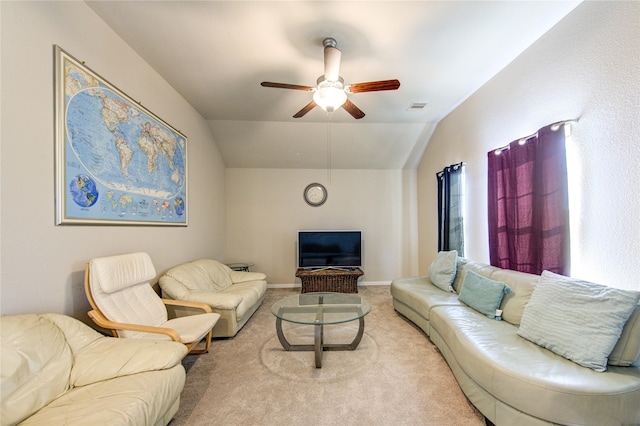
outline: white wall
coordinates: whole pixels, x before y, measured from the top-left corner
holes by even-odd
[[[426,150],[418,170],[419,203],[420,271],[425,273],[436,251],[437,231],[437,214],[432,200],[436,199],[435,173],[448,164],[463,161],[467,163],[468,233],[466,237],[467,257],[488,263],[487,208],[487,152],[533,132],[544,125],[560,120],[579,117],[579,123],[573,126],[574,159],[579,167],[570,171],[570,181],[577,181],[577,187],[570,187],[570,196],[579,203],[572,206],[572,263],[572,275],[615,287],[640,289],[637,273],[640,268],[640,198],[637,193],[640,188],[640,57],[640,2],[584,2],[489,82],[440,122]]]
[[[150,253],[159,273],[177,263],[199,257],[255,262],[255,270],[266,271],[270,283],[293,283],[295,265],[295,231],[307,228],[355,228],[364,230],[366,282],[388,281],[402,275],[425,274],[436,249],[435,172],[458,160],[467,162],[469,206],[468,257],[488,262],[486,219],[486,152],[558,119],[581,117],[574,133],[580,170],[575,172],[581,185],[579,223],[573,239],[581,244],[573,253],[573,275],[616,286],[640,289],[636,279],[640,249],[639,190],[640,80],[640,4],[636,2],[585,2],[438,125],[417,172],[382,170],[332,170],[330,183],[326,170],[225,169],[205,120],[82,2],[15,2],[1,1],[0,93],[0,313],[59,312],[83,318],[88,307],[82,287],[84,263],[92,257],[142,250]],[[188,136],[189,140],[189,228],[138,227],[54,226],[53,47],[56,43]],[[313,180],[327,185],[329,201],[319,209],[305,205],[301,190]]]
[[[363,231],[364,249],[363,282],[387,282],[399,276],[416,274],[417,272],[415,171],[387,170],[333,170],[329,173],[325,170],[259,169],[227,169],[226,176],[227,232],[227,258],[231,261],[246,261],[255,263],[253,270],[267,273],[268,284],[290,284],[295,283],[297,230],[306,229],[359,229]],[[321,207],[310,207],[303,199],[303,189],[311,182],[320,182],[328,189],[328,200]]]
[[[82,285],[84,264],[93,257],[139,251],[149,252],[159,273],[178,263],[200,257],[223,258],[225,235],[224,166],[205,120],[167,83],[82,2],[2,2],[1,7],[1,236],[0,310],[1,314],[56,312],[69,314],[85,320],[88,306]],[[58,44],[156,114],[188,136],[189,191],[188,195],[189,227],[55,226],[54,185],[54,145],[53,44]]]

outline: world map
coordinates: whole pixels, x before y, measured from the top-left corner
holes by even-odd
[[[65,214],[67,218],[99,220],[167,222],[177,224],[186,223],[186,138],[121,93],[104,82],[86,68],[66,57],[64,63],[65,125],[65,178],[67,190],[65,205]]]

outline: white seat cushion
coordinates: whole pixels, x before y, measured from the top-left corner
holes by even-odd
[[[237,296],[241,296],[242,300],[236,308],[236,321],[241,322],[247,314],[251,315],[256,309],[253,309],[266,290],[266,283],[263,281],[254,281],[236,284],[220,294],[226,294],[226,292]]]
[[[190,343],[202,340],[209,331],[213,328],[220,317],[219,313],[208,313],[204,314],[194,315],[181,317],[169,320],[162,326],[174,329],[179,335],[183,343]]]
[[[169,320],[157,325],[157,327],[168,328],[176,331],[181,338],[181,342],[186,344],[202,340],[219,319],[220,315],[216,313],[208,313],[181,317]],[[171,340],[170,336],[161,334],[140,332],[136,331],[120,330],[119,337],[138,339],[163,340]]]

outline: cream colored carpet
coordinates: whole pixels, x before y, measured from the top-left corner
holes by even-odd
[[[394,311],[388,286],[360,287],[359,294],[370,302],[373,311],[365,317],[365,333],[356,351],[324,351],[322,369],[315,369],[314,352],[286,352],[281,346],[275,333],[275,319],[270,310],[272,304],[288,295],[299,293],[299,289],[269,289],[264,303],[239,333],[232,339],[215,340],[208,354],[188,356],[183,362],[187,372],[187,379],[179,410],[171,425],[472,425],[484,425],[483,417],[466,399],[443,358],[424,333]],[[357,332],[357,322],[325,327],[325,343],[349,343]],[[284,322],[283,331],[292,344],[313,343],[313,327]]]

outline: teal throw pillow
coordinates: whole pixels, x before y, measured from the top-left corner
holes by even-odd
[[[623,328],[635,309],[640,297],[640,292],[613,288],[544,271],[524,310],[518,334],[522,337],[580,365],[601,372],[606,370],[608,358],[621,335]]]
[[[439,288],[448,292],[454,292],[452,284],[455,278],[457,270],[457,253],[456,249],[451,251],[442,251],[437,254],[432,263],[429,269],[429,277],[432,283]]]
[[[470,307],[492,319],[496,318],[496,310],[500,307],[503,297],[511,291],[510,287],[505,283],[492,280],[478,274],[472,270],[468,270],[465,277],[458,299]]]

